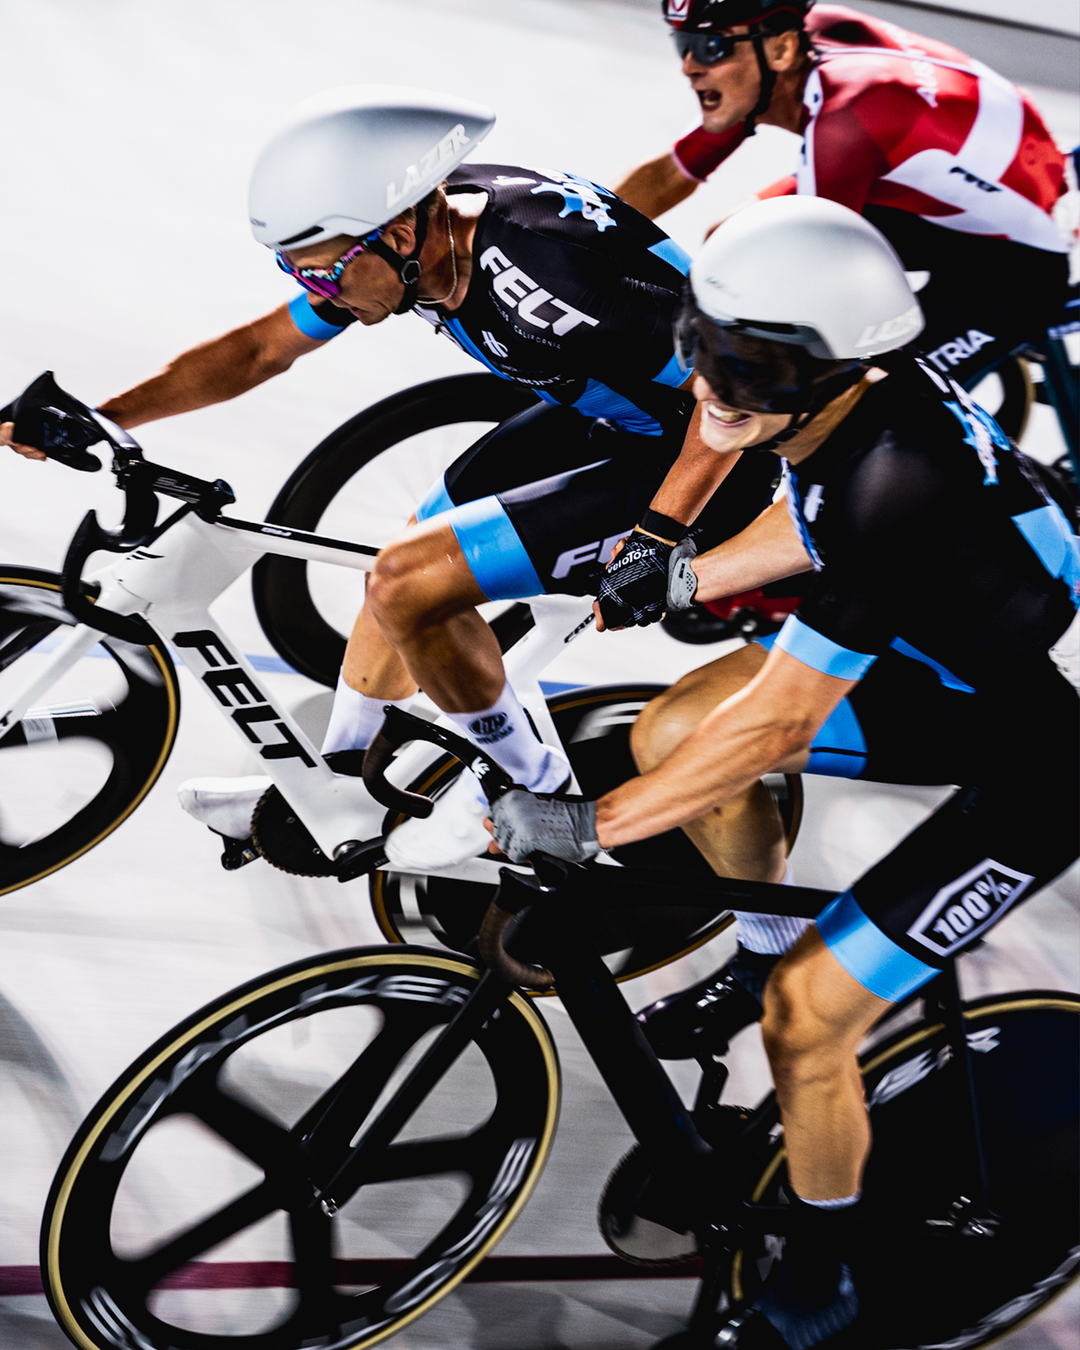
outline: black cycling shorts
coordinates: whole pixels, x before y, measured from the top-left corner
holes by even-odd
[[[808,771],[889,783],[961,785],[955,794],[816,918],[819,931],[835,957],[861,985],[883,998],[896,1002],[934,977],[947,961],[969,947],[1014,907],[1054,879],[1080,855],[1080,785],[1076,751],[1080,738],[1080,698],[1049,661],[1014,690],[999,696],[947,687],[933,668],[891,650],[882,655],[821,728],[813,743]]]
[[[518,598],[547,593],[593,595],[615,544],[637,524],[682,448],[687,423],[680,421],[660,437],[629,433],[570,409],[540,402],[489,431],[454,462],[416,510],[419,521],[444,514],[482,591],[489,600]],[[702,549],[714,546],[744,528],[770,503],[778,465],[772,455],[743,455],[703,513]]]

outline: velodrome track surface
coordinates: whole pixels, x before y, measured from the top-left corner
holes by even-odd
[[[96,403],[193,343],[274,307],[292,290],[247,233],[244,204],[248,166],[270,118],[304,94],[331,84],[379,79],[443,88],[492,103],[501,117],[483,152],[490,160],[561,166],[609,183],[639,159],[659,153],[694,113],[652,10],[557,0],[388,4],[372,0],[309,0],[303,9],[274,0],[161,0],[152,6],[118,0],[12,0],[0,16],[5,90],[0,244],[6,265],[0,304],[0,403],[48,367],[76,395]],[[295,880],[259,864],[231,877],[219,868],[213,841],[177,809],[173,790],[186,776],[252,772],[241,745],[222,736],[210,706],[181,671],[184,713],[175,753],[150,797],[115,835],[72,867],[0,901],[0,1350],[52,1350],[66,1344],[34,1288],[39,1213],[54,1168],[78,1119],[134,1055],[195,1007],[261,971],[319,950],[379,941],[363,886]],[[353,330],[279,379],[232,404],[144,429],[144,446],[155,460],[233,482],[241,514],[258,518],[295,464],[328,431],[371,401],[422,380],[475,367],[411,318],[366,333]],[[393,1343],[414,1350],[634,1350],[675,1329],[692,1293],[689,1281],[554,1281],[466,1287]],[[545,1004],[566,1074],[563,1119],[555,1152],[535,1197],[500,1249],[502,1255],[602,1254],[593,1202],[628,1136],[557,1004]],[[841,887],[913,825],[941,794],[807,779],[808,811],[793,861],[798,881]],[[0,561],[55,569],[78,519],[92,506],[111,522],[119,500],[110,479],[8,459],[3,462]],[[997,930],[964,967],[967,991],[1079,987],[1075,870]],[[547,674],[561,684],[672,679],[720,650],[684,647],[654,630],[581,640]],[[667,218],[668,229],[692,252],[706,224],[727,206],[788,170],[798,141],[766,128],[732,163],[729,173]],[[1076,1291],[1002,1343],[1011,1350],[1061,1350],[1075,1345]],[[626,988],[634,1007],[700,976],[729,949],[727,939]],[[739,1040],[727,1101],[756,1101],[768,1082],[754,1031]],[[248,653],[270,659],[243,581],[221,599],[220,614]],[[454,444],[437,438],[423,449],[407,490],[389,481],[373,491],[371,508],[384,516],[401,492],[419,494]],[[265,661],[274,692],[316,722],[328,697],[316,686]],[[1035,95],[1063,145],[1080,139],[1076,93],[1038,89]],[[1056,429],[1040,407],[1026,445],[1044,459],[1056,457]],[[331,602],[343,612],[355,597],[339,590]]]

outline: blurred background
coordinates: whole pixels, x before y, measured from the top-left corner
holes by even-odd
[[[0,114],[0,403],[46,369],[90,405],[137,381],[182,349],[269,311],[294,291],[247,230],[247,172],[270,124],[302,96],[331,85],[375,80],[429,86],[492,104],[500,119],[481,152],[488,161],[567,169],[607,184],[669,147],[697,112],[652,0],[305,0],[8,0],[0,8],[3,96]],[[262,971],[320,950],[380,941],[364,885],[297,880],[259,863],[235,875],[221,871],[213,839],[178,810],[174,787],[191,775],[246,773],[256,768],[181,670],[184,711],[176,749],[155,789],[121,830],[72,866],[0,901],[0,1350],[54,1350],[65,1343],[35,1286],[38,1223],[49,1182],[76,1124],[116,1075],[155,1038],[201,1004]],[[150,458],[235,487],[238,514],[260,519],[290,471],[330,430],[375,400],[424,380],[476,367],[412,316],[342,338],[236,402],[150,426],[138,434]],[[676,1329],[691,1300],[690,1281],[468,1286],[393,1342],[411,1350],[635,1350]],[[955,0],[948,5],[867,2],[857,7],[960,47],[1028,88],[1063,149],[1080,142],[1080,20],[1073,0]],[[629,1137],[555,1000],[544,1006],[564,1059],[565,1091],[561,1134],[541,1186],[501,1252],[586,1254],[605,1251],[594,1221],[595,1197]],[[807,779],[807,817],[792,861],[798,882],[842,888],[918,821],[943,794]],[[2,561],[57,570],[76,524],[90,507],[111,524],[120,501],[109,474],[83,475],[6,456],[0,465]],[[997,930],[965,966],[965,990],[1078,987],[1075,869]],[[673,679],[724,649],[683,646],[656,630],[581,639],[546,676],[561,684]],[[736,201],[791,169],[799,140],[766,126],[709,183],[661,223],[691,253],[707,225]],[[328,693],[282,666],[259,629],[243,578],[216,608],[278,696],[315,728],[328,711]],[[1077,1291],[1001,1342],[1012,1350],[1062,1350],[1076,1346]],[[726,938],[625,988],[635,1008],[701,976],[729,952]],[[755,1102],[768,1086],[755,1030],[739,1039],[729,1100]],[[1048,463],[1062,452],[1052,414],[1037,406],[1024,446]],[[431,441],[423,464],[435,471],[469,441],[465,432]],[[390,514],[397,484],[365,483],[374,514]],[[329,599],[343,616],[359,602],[355,579]],[[159,1202],[151,1187],[141,1199],[148,1225]],[[5,808],[20,782],[0,780]]]

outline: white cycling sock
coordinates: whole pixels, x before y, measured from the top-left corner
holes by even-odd
[[[737,922],[737,939],[740,945],[752,952],[767,955],[783,955],[802,935],[811,924],[811,920],[782,915],[773,915],[735,911]],[[782,884],[795,885],[790,865],[787,865]]]
[[[568,762],[561,752],[538,740],[518,699],[510,685],[506,683],[499,698],[491,707],[473,712],[446,714],[469,740],[488,753],[508,772],[515,782],[533,792],[554,792],[564,783],[569,773]]]
[[[321,748],[322,754],[343,750],[367,749],[381,728],[388,704],[406,711],[416,695],[400,700],[370,697],[348,686],[343,675],[339,674],[330,717]]]

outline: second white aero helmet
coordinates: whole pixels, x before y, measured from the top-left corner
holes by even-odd
[[[791,196],[768,199],[743,209],[724,221],[708,240],[691,268],[688,300],[678,321],[679,347],[685,361],[696,366],[723,401],[746,410],[802,413],[820,406],[857,378],[868,359],[908,344],[924,328],[924,317],[897,255],[882,234],[854,211],[821,197]]]
[[[265,144],[256,161],[249,188],[249,215],[255,240],[271,248],[307,248],[340,235],[359,237],[383,226],[409,207],[418,206],[494,127],[495,115],[489,107],[454,96],[401,85],[345,85],[315,94],[294,107]],[[427,226],[426,211],[419,211],[416,225],[417,243],[411,258],[403,259],[384,244],[372,248],[400,272],[410,308],[419,272],[418,257]]]

